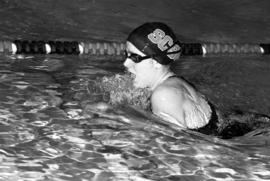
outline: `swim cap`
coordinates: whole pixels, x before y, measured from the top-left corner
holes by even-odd
[[[131,42],[135,47],[148,56],[155,55],[154,58],[156,60],[161,64],[166,65],[179,58],[180,54],[180,49],[181,49],[180,44],[177,39],[171,28],[166,25],[166,24],[159,22],[150,22],[142,25],[138,27],[130,33],[130,34],[127,39],[127,41]],[[173,52],[177,52],[175,51],[179,51],[178,53],[173,53],[169,54],[167,53]]]

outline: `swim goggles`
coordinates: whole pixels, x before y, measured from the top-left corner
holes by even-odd
[[[180,50],[172,52],[168,52],[160,54],[154,54],[145,56],[141,56],[137,54],[133,53],[128,53],[125,49],[125,57],[131,59],[133,62],[138,63],[146,59],[153,58],[161,56],[167,56],[165,55],[175,54],[181,52],[181,48]]]

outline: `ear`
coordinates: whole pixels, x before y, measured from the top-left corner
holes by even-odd
[[[159,69],[163,66],[162,65],[156,61],[157,60],[152,59],[154,68]]]

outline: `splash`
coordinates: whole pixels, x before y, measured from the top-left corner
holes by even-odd
[[[141,109],[148,110],[150,107],[150,102],[149,98],[151,93],[146,89],[139,88],[135,88],[133,84],[133,77],[129,74],[116,74],[112,76],[106,76],[99,78],[95,81],[95,83],[94,87],[98,87],[99,91],[104,92],[104,93],[108,99],[108,103],[114,106],[132,105]],[[89,91],[90,95],[91,94],[93,93]]]

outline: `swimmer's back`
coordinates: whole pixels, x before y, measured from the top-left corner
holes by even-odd
[[[202,95],[198,92],[188,83],[184,80],[178,77],[173,76],[166,80],[155,89],[151,97],[151,103],[153,113],[159,116],[168,121],[178,125],[184,128],[196,129],[205,126],[209,122],[211,115],[211,109],[208,103]]]

